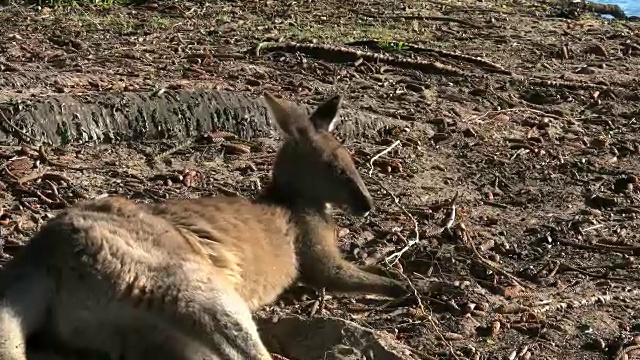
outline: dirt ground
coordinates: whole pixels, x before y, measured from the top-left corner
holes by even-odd
[[[361,296],[342,297],[298,286],[256,315],[268,320],[288,315],[339,317],[387,334],[412,349],[414,357],[425,359],[639,359],[640,353],[630,346],[640,344],[639,267],[640,155],[640,22],[606,20],[539,1],[371,1],[264,1],[160,2],[134,7],[49,8],[10,6],[0,9],[0,81],[0,100],[64,93],[206,87],[260,95],[265,89],[301,103],[313,104],[335,93],[345,94],[345,106],[411,122],[429,124],[428,130],[399,129],[372,141],[364,138],[347,141],[376,200],[377,211],[365,219],[336,214],[344,256],[358,263],[385,263],[385,259],[403,250],[396,267],[414,284],[441,284],[432,293],[392,300]],[[170,141],[123,144],[72,144],[39,152],[35,147],[2,146],[1,198],[4,212],[0,217],[5,260],[18,250],[47,218],[80,199],[119,193],[141,201],[229,194],[253,197],[265,182],[277,143],[272,139],[253,139],[240,146],[205,137],[182,148]],[[338,46],[342,49],[266,45],[255,51],[262,42],[289,42]],[[12,83],[11,77],[24,71],[42,74],[31,81]],[[401,143],[375,160],[370,174],[369,161],[397,141]]]

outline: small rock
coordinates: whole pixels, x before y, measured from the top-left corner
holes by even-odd
[[[350,230],[347,228],[340,228],[338,232],[338,238],[341,238],[345,236],[350,233]]]
[[[480,248],[484,251],[486,251],[493,248],[495,245],[495,241],[491,239],[488,240],[484,242],[484,243],[480,245]]]
[[[596,74],[598,71],[598,69],[594,67],[590,66],[585,66],[576,71],[576,73],[581,74],[588,74],[586,75]]]
[[[595,338],[597,339],[594,339],[593,344],[596,349],[602,351],[606,349],[606,344],[603,339],[599,338]]]
[[[587,49],[587,52],[593,54],[597,56],[603,57],[607,57],[608,56],[608,52],[607,51],[603,46],[599,44],[595,44]]]
[[[490,330],[490,336],[494,338],[499,334],[501,329],[501,325],[499,321],[494,321],[491,323]]]
[[[522,291],[522,287],[518,286],[507,286],[502,289],[501,294],[503,296],[508,299],[514,298],[518,296]]]
[[[469,138],[469,137],[473,138],[477,137],[477,134],[472,128],[468,127],[462,131],[462,133],[464,136]]]
[[[587,201],[587,205],[598,208],[602,208],[613,207],[618,205],[618,200],[614,198],[602,196],[603,195],[592,195]]]
[[[409,83],[405,85],[406,89],[417,93],[421,93],[425,91],[424,87],[421,86],[416,84]]]
[[[476,304],[476,309],[480,311],[488,311],[489,307],[489,303],[483,302]]]
[[[627,177],[622,177],[617,179],[616,179],[614,183],[614,191],[617,193],[622,193],[629,192],[633,190],[633,184],[628,182]]]
[[[548,117],[543,117],[536,125],[537,128],[542,130],[547,128],[551,125],[552,119]]]
[[[446,140],[450,138],[450,135],[446,133],[435,133],[430,139],[436,143]]]
[[[506,122],[510,121],[510,117],[508,115],[504,114],[499,114],[495,116],[490,120],[494,121],[499,122]]]
[[[464,310],[468,313],[470,313],[475,309],[476,305],[475,303],[470,302],[465,305]]]
[[[399,161],[395,160],[391,160],[389,163],[390,172],[393,173],[402,173],[403,169],[402,166]]]
[[[603,149],[607,147],[609,143],[608,139],[601,137],[600,137],[592,139],[589,143],[589,147],[597,149]]]
[[[447,332],[446,332],[442,334],[442,335],[445,340],[452,341],[456,341],[463,340],[466,338],[462,335],[457,333]]]
[[[251,148],[248,146],[243,144],[233,143],[223,143],[222,147],[223,147],[226,153],[234,155],[238,155],[247,154],[251,152]]]
[[[257,87],[262,85],[261,81],[256,79],[250,78],[249,77],[246,81],[246,83],[247,85]]]

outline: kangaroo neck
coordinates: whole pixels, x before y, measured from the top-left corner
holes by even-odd
[[[291,221],[295,224],[297,228],[304,232],[313,233],[333,230],[335,226],[332,218],[327,209],[327,204],[310,204],[304,201],[300,201],[300,197],[284,191],[274,183],[270,183],[256,200],[257,202],[281,207],[287,209],[290,213]]]
[[[312,201],[307,197],[296,193],[294,189],[290,188],[286,188],[272,181],[257,198],[256,201],[260,203],[265,203],[286,208],[293,213],[303,213],[311,215],[313,212],[322,217],[327,216],[327,205],[323,203]]]

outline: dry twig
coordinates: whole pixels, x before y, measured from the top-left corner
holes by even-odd
[[[159,154],[152,158],[152,162],[157,162],[171,155],[176,152],[184,149],[189,147],[190,146],[194,143],[194,138],[190,138],[178,144],[170,149]]]
[[[495,116],[501,114],[511,113],[516,112],[528,112],[550,118],[562,120],[568,120],[565,118],[561,117],[541,111],[535,109],[527,108],[509,108],[511,109],[494,110],[486,112],[480,115],[474,116],[467,120],[468,122],[477,121],[490,116]]]
[[[598,295],[586,298],[573,298],[552,304],[553,300],[545,300],[543,305],[526,310],[535,313],[542,313],[551,311],[571,309],[592,305],[598,303],[604,304],[605,303],[614,300],[628,301],[640,295],[640,290],[633,290],[628,292],[605,295]]]
[[[400,250],[392,254],[385,258],[386,264],[390,266],[396,263],[400,259],[403,254],[420,241],[419,224],[413,215],[400,203],[398,198],[379,180],[374,179],[381,188],[391,196],[396,206],[398,206],[401,210],[413,223],[415,236]],[[455,220],[456,210],[454,202],[458,195],[457,192],[451,203],[451,212],[450,217],[445,225],[441,228],[433,231],[426,234],[427,237],[439,235],[440,234],[451,227]],[[375,160],[387,153],[400,144],[400,140],[396,140],[384,150],[371,158],[369,162],[369,176],[372,177],[373,171],[373,164]]]
[[[38,149],[38,152],[40,157],[42,161],[50,164],[54,166],[68,168],[74,170],[80,171],[85,170],[89,170],[96,169],[95,167],[81,166],[77,166],[66,164],[50,158],[46,149],[44,146],[40,145]]]
[[[496,273],[502,274],[520,286],[527,289],[532,290],[533,288],[527,284],[523,282],[509,272],[503,269],[496,263],[482,256],[478,251],[467,230],[463,223],[460,223],[456,226],[461,233],[463,241],[468,245],[469,245],[475,255],[487,268]]]
[[[369,162],[369,166],[370,168],[368,176],[371,177],[373,173],[374,169],[373,165],[374,161],[389,152],[394,148],[400,144],[402,142],[399,140],[397,140],[390,145],[386,148],[386,149],[372,157]]]
[[[404,253],[420,241],[419,235],[419,231],[417,222],[413,216],[412,216],[402,207],[401,207],[405,213],[410,215],[411,217],[414,222],[416,235],[414,239],[410,240],[402,249],[398,251],[393,253],[385,258],[385,262],[390,265],[392,265],[398,261]],[[454,197],[451,201],[451,208],[450,215],[445,225],[437,229],[431,231],[425,234],[425,238],[426,237],[436,236],[441,234],[448,229],[452,227],[455,221],[456,213],[456,209],[455,200],[457,199],[458,193],[456,193]],[[400,206],[398,202],[396,197],[392,194],[381,184],[380,184],[394,199],[395,203]]]

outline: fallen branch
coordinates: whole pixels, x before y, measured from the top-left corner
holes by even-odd
[[[254,49],[256,56],[260,56],[261,51],[280,51],[292,53],[299,52],[328,61],[337,62],[355,62],[361,59],[370,62],[378,62],[401,68],[412,69],[427,73],[457,76],[461,77],[470,76],[467,72],[457,68],[436,62],[395,57],[388,55],[356,50],[342,47],[320,44],[305,44],[290,42],[283,43],[275,42],[264,42],[257,45]]]
[[[512,72],[497,64],[485,59],[472,56],[433,48],[429,48],[404,42],[402,42],[401,46],[406,48],[406,50],[418,53],[431,53],[440,56],[454,59],[478,65],[494,72],[509,75],[513,75]],[[359,46],[364,46],[376,49],[381,49],[380,44],[383,42],[375,40],[362,40],[348,43],[346,45]],[[397,42],[391,42],[396,44],[401,45]]]
[[[632,298],[640,294],[640,290],[633,290],[628,293],[622,293],[607,295],[598,295],[586,298],[578,299],[574,298],[554,304],[549,304],[552,301],[545,301],[547,304],[529,309],[527,309],[533,313],[541,313],[559,310],[573,309],[585,306],[593,305],[597,303],[603,304],[613,300],[619,300],[628,301]]]
[[[580,4],[584,10],[595,13],[601,15],[609,15],[617,19],[626,19],[627,17],[625,13],[619,5],[609,4],[602,4],[594,2],[588,1],[583,1],[576,3],[574,0],[570,3],[575,6]]]
[[[38,168],[33,170],[33,171],[26,175],[18,179],[17,182],[20,185],[25,184],[25,183],[39,179],[47,172],[47,168],[41,167],[43,168]]]
[[[490,115],[494,115],[517,112],[529,112],[540,115],[544,117],[547,117],[560,120],[569,120],[565,118],[534,109],[528,108],[511,108],[509,109],[495,110],[489,111],[477,116],[471,118],[466,120],[467,122],[476,121],[489,117]]]
[[[559,239],[555,239],[559,244],[585,250],[595,250],[605,252],[609,252],[622,253],[632,255],[640,255],[640,246],[635,246],[627,245],[629,246],[619,245],[593,244],[587,244],[579,243],[567,240]]]
[[[447,3],[434,0],[424,0],[425,2],[433,4],[439,6],[444,7],[448,7],[450,10],[443,10],[443,12],[454,12],[452,11],[461,12],[484,12],[504,14],[515,15],[519,13],[512,11],[507,11],[500,9],[493,9],[470,7],[463,7],[459,5],[451,3]]]
[[[54,166],[68,168],[74,170],[80,171],[87,170],[93,170],[97,168],[95,167],[81,166],[77,166],[66,164],[50,158],[48,153],[46,149],[43,145],[40,145],[38,149],[38,153],[41,159],[44,163],[48,163]]]
[[[357,14],[367,17],[377,19],[395,19],[418,20],[432,21],[449,22],[456,23],[478,29],[483,29],[485,26],[480,25],[464,20],[452,17],[444,16],[433,16],[423,15],[415,14],[417,15],[403,14],[384,14],[380,15],[376,14],[357,11],[353,11]]]
[[[590,83],[584,83],[561,81],[552,80],[534,79],[527,79],[523,81],[532,85],[543,87],[549,87],[564,88],[572,90],[605,90],[610,88],[610,86],[596,84]]]

